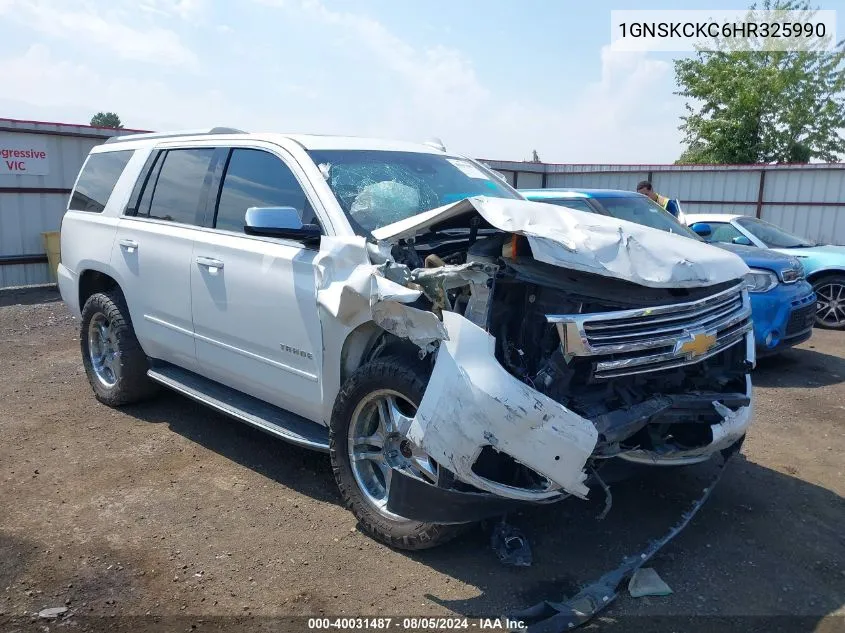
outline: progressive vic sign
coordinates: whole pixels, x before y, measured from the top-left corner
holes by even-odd
[[[49,157],[46,139],[41,139],[28,135],[22,135],[0,134],[0,175],[20,175],[41,176],[49,174]]]

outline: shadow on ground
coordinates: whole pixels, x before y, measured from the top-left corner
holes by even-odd
[[[131,416],[152,423],[167,423],[172,431],[234,462],[252,470],[274,481],[321,501],[340,504],[340,497],[335,484],[328,456],[294,446],[230,418],[169,390],[163,389],[157,397],[147,402],[125,407],[121,410]]]
[[[35,614],[44,609],[66,606],[68,617],[96,615],[92,626],[85,630],[118,631],[112,624],[116,609],[115,602],[123,604],[142,594],[145,579],[135,573],[120,573],[126,568],[115,561],[122,561],[129,569],[141,565],[124,551],[119,553],[102,540],[64,544],[61,549],[63,556],[50,549],[46,549],[36,535],[22,536],[0,532],[0,582],[5,590],[6,599],[19,598],[26,607],[20,611],[11,611],[0,604],[0,631],[32,631],[44,633],[55,620],[38,618]],[[65,622],[59,621],[62,627],[77,629],[76,620]]]
[[[792,387],[817,388],[845,382],[845,359],[818,351],[816,349],[792,348],[777,355],[758,359],[758,365],[752,375],[752,380],[755,386],[768,387]]]
[[[674,614],[688,616],[794,616],[821,617],[841,607],[845,593],[845,501],[831,491],[751,462],[740,455],[733,459],[717,489],[686,530],[650,562],[675,591],[670,597],[633,600],[624,593],[607,613],[628,617]],[[598,489],[587,502],[571,499],[552,506],[533,508],[508,518],[530,537],[535,563],[529,568],[504,567],[489,546],[489,527],[476,526],[458,540],[433,550],[401,554],[479,589],[477,596],[467,600],[449,600],[433,586],[425,597],[462,615],[477,616],[508,613],[543,600],[562,600],[575,594],[578,588],[619,565],[624,556],[640,552],[652,538],[662,536],[709,482],[715,465],[705,464],[683,469],[648,469],[638,477],[613,484],[613,509],[603,521],[595,520],[605,503]],[[175,394],[165,392],[156,400],[124,409],[128,414],[153,423],[167,423],[173,431],[276,482],[318,500],[340,503],[327,456],[288,445]],[[724,614],[721,604],[744,604],[740,612]],[[829,363],[827,355],[810,351],[822,363]],[[796,362],[786,358],[778,363]]]
[[[28,287],[0,289],[0,307],[5,307],[15,305],[20,305],[24,306],[60,302],[61,298],[55,286],[45,286],[43,287]]]
[[[792,615],[823,616],[841,607],[845,596],[845,538],[841,530],[845,516],[843,499],[830,491],[739,458],[733,459],[717,489],[689,526],[647,565],[655,568],[675,591],[670,597],[633,600],[624,593],[608,613],[628,615]],[[479,596],[462,601],[439,600],[435,589],[430,598],[461,614],[472,615],[509,612],[543,600],[560,601],[575,594],[580,586],[619,566],[624,556],[641,552],[651,539],[662,536],[706,485],[708,465],[681,470],[656,469],[634,480],[614,484],[614,508],[603,522],[595,519],[604,504],[600,493],[588,502],[572,500],[551,508],[536,508],[510,519],[531,537],[535,564],[526,570],[497,565],[483,532],[477,532],[466,542],[415,555],[417,560],[479,588]],[[737,614],[723,614],[720,603],[738,603],[748,606]],[[694,579],[684,587],[681,578]]]

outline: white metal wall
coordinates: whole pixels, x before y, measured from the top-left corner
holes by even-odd
[[[483,160],[486,164],[504,174],[510,183],[521,188],[561,187],[635,189],[637,182],[650,178],[658,192],[680,199],[684,212],[738,213],[753,216],[760,212],[760,217],[801,235],[820,242],[845,245],[845,165],[710,166],[638,165],[567,165]],[[75,177],[90,149],[112,135],[114,131],[86,126],[0,119],[0,134],[13,134],[20,139],[37,138],[46,142],[50,160],[48,175],[0,175],[0,287],[49,282],[46,263],[2,265],[3,258],[27,255],[43,255],[41,233],[58,230]],[[763,171],[765,175],[761,191],[760,182]]]
[[[704,166],[660,165],[559,165],[483,160],[484,163],[506,175],[510,183],[520,188],[600,188],[634,190],[638,181],[650,179],[658,193],[679,199],[685,213],[726,213],[756,216],[759,208],[759,217],[805,237],[823,243],[845,245],[845,164]]]
[[[29,175],[0,173],[0,287],[48,283],[50,280],[46,263],[3,264],[4,259],[23,256],[43,256],[44,252],[41,233],[59,230],[61,219],[66,208],[68,196],[80,168],[90,149],[114,134],[111,130],[75,125],[0,119],[0,135],[25,143],[33,143],[36,147],[46,144],[49,172],[45,175]]]

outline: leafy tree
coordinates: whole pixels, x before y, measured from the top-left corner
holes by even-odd
[[[124,127],[118,115],[113,112],[99,112],[93,116],[90,121],[90,125],[96,127],[120,129]]]
[[[765,163],[808,162],[813,159],[836,163],[845,153],[845,139],[841,136],[845,123],[845,40],[838,43],[833,52],[820,50],[821,44],[798,51],[777,50],[777,44],[759,39],[723,40],[718,41],[715,51],[699,51],[695,57],[675,61],[676,94],[687,98],[687,113],[680,128],[685,134],[686,148],[677,163]],[[776,11],[801,11],[805,22],[814,14],[806,0],[764,0],[762,9]],[[752,5],[748,19],[753,20],[757,5]]]

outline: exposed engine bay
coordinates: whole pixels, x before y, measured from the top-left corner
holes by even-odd
[[[754,362],[749,303],[740,268],[709,283],[643,284],[626,279],[542,261],[531,234],[501,229],[511,218],[491,220],[481,201],[476,212],[470,207],[394,239],[381,241],[369,251],[378,268],[378,289],[369,297],[373,320],[390,333],[413,341],[432,365],[431,380],[408,435],[438,463],[442,473],[438,487],[467,494],[491,493],[507,500],[552,502],[569,494],[587,497],[587,472],[596,472],[610,457],[663,466],[702,462],[741,439],[752,415],[749,372]],[[394,510],[402,495],[401,485],[391,490],[391,511],[420,520],[446,520],[441,516],[410,516],[408,506]],[[620,233],[618,241],[632,261],[634,238]],[[545,206],[509,200],[508,205]],[[404,292],[418,293],[397,299]]]
[[[589,357],[567,357],[557,327],[546,318],[550,314],[592,314],[689,301],[725,290],[730,283],[713,288],[689,290],[667,290],[647,289],[624,282],[599,278],[589,273],[562,270],[533,260],[528,243],[500,233],[480,237],[468,227],[465,240],[453,240],[460,231],[452,231],[447,242],[438,233],[395,248],[413,266],[426,253],[422,269],[413,270],[411,278],[418,283],[434,278],[427,271],[481,262],[490,276],[487,284],[473,283],[446,290],[443,283],[424,286],[432,308],[466,314],[480,288],[488,305],[481,322],[496,339],[495,359],[515,377],[595,424],[599,436],[593,458],[600,459],[635,451],[649,451],[659,455],[699,448],[713,443],[710,425],[723,421],[711,403],[715,400],[731,409],[748,406],[746,350],[744,345],[734,345],[720,354],[698,364],[660,371],[603,379],[595,377],[595,360]],[[473,469],[487,479],[526,488],[540,483],[538,474],[490,447],[484,447]]]

